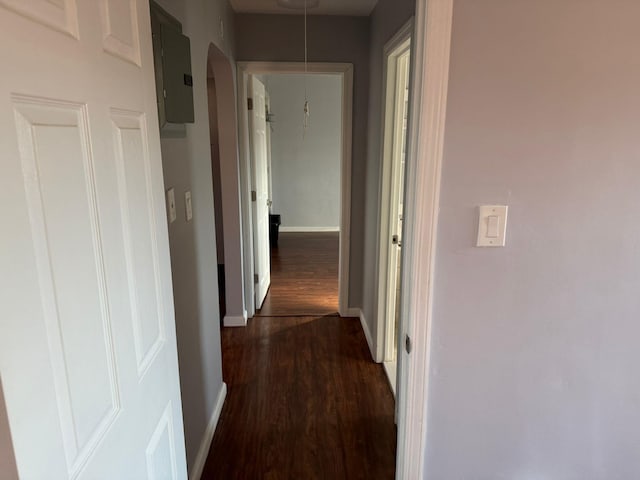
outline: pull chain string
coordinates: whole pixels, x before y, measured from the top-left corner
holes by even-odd
[[[307,91],[308,60],[307,30],[307,0],[304,0],[304,95],[305,99],[304,106],[303,134],[303,139],[309,126],[309,117],[310,115],[308,98]]]

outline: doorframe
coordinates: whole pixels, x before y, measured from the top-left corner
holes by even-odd
[[[427,442],[430,375],[430,360],[433,311],[433,292],[440,190],[444,143],[454,0],[417,0],[416,8],[412,56],[411,91],[408,152],[406,164],[405,225],[403,252],[401,345],[406,335],[411,338],[412,350],[409,355],[404,348],[398,351],[398,432],[396,478],[403,480],[425,478],[425,467]]]
[[[256,310],[254,288],[253,282],[254,274],[253,222],[251,216],[251,167],[248,114],[247,104],[248,100],[247,88],[249,75],[270,74],[305,74],[305,66],[303,62],[249,62],[237,63],[239,152],[241,187],[241,194],[243,241],[244,271],[245,303],[249,317],[254,317]],[[339,315],[350,316],[351,310],[348,305],[349,286],[351,203],[352,147],[353,89],[353,65],[349,63],[322,63],[314,62],[307,65],[308,74],[333,74],[340,75],[342,80],[342,138],[341,161],[341,198],[340,221],[339,272]]]
[[[384,46],[383,55],[383,85],[380,139],[382,139],[381,150],[381,174],[379,188],[379,216],[378,258],[377,313],[376,362],[382,362],[386,361],[389,342],[389,334],[387,313],[388,307],[389,255],[390,251],[388,234],[390,229],[390,205],[393,186],[393,178],[394,168],[393,161],[396,113],[395,109],[397,88],[396,77],[398,62],[407,49],[402,49],[405,43],[409,42],[409,51],[411,51],[411,43],[414,26],[414,19],[412,16]],[[389,80],[393,79],[393,87]]]

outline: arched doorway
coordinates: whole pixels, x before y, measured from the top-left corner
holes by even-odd
[[[210,137],[213,183],[213,196],[216,227],[216,241],[220,296],[221,320],[224,326],[245,326],[247,319],[247,312],[244,304],[242,242],[239,184],[237,124],[233,66],[224,53],[211,43],[208,50],[207,66],[208,107],[210,126]]]
[[[211,158],[213,190],[215,225],[216,257],[218,269],[219,307],[221,325],[226,314],[226,301],[225,297],[226,293],[224,265],[224,214],[222,206],[222,189],[220,159],[219,138],[219,123],[217,109],[217,93],[215,80],[212,76],[208,76],[207,81],[208,104],[210,137]]]

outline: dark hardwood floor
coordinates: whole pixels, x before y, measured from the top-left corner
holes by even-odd
[[[262,316],[311,315],[333,314],[338,312],[338,279],[339,233],[325,232],[321,233],[280,233],[278,248],[272,249],[271,268],[271,286],[263,304],[257,315]]]
[[[320,300],[314,301],[309,288],[320,298],[334,297],[331,311],[337,310],[337,251],[332,266],[322,255],[304,256],[302,244],[309,241],[327,246],[327,238],[311,239],[287,235],[277,252],[279,265],[277,289],[271,289],[271,304],[283,317],[254,317],[245,328],[223,328],[222,335],[223,377],[228,386],[228,392],[202,476],[206,480],[273,480],[344,479],[391,480],[395,473],[396,429],[394,423],[394,401],[381,365],[373,363],[358,319],[340,317],[335,314],[295,316],[295,312],[320,304]],[[298,281],[292,280],[301,273],[318,283],[296,294]],[[286,294],[286,300],[279,297],[280,293]]]

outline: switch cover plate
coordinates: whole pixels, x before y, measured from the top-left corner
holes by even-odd
[[[479,207],[478,238],[476,246],[481,247],[504,247],[506,243],[506,232],[508,207],[501,205],[486,205]]]

